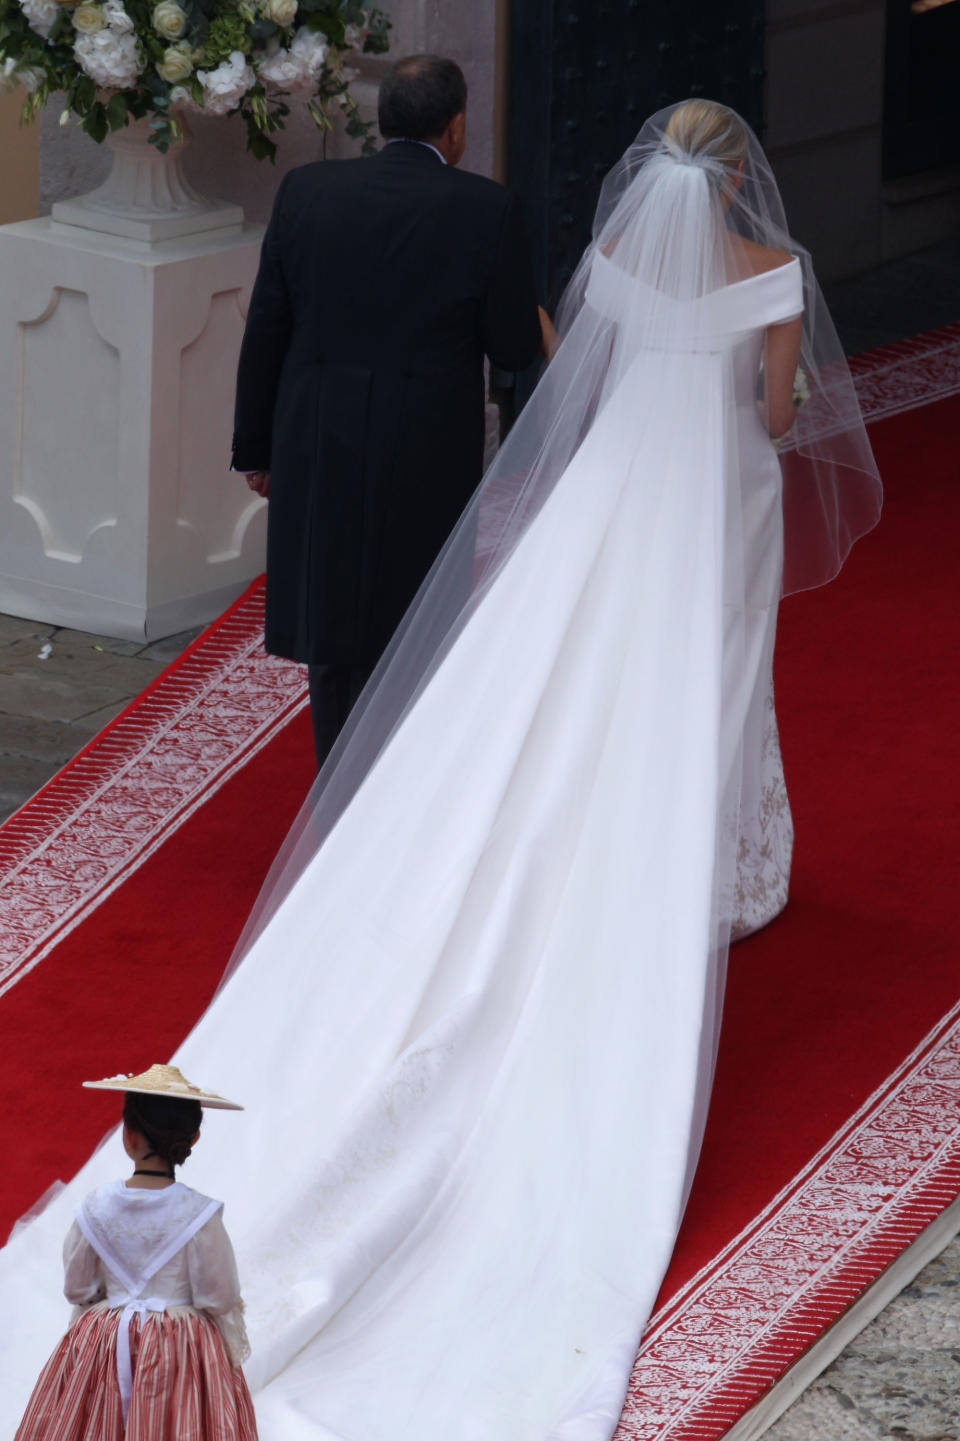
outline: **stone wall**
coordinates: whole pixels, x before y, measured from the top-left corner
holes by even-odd
[[[934,173],[886,183],[882,171],[886,7],[883,0],[767,0],[766,144],[783,196],[791,230],[813,253],[821,279],[843,278],[944,239],[960,225],[960,173]]]
[[[390,58],[361,57],[360,76],[352,88],[363,112],[372,119],[375,115],[378,78],[391,57],[429,50],[453,56],[464,68],[470,89],[468,150],[462,166],[489,175],[494,169],[495,94],[498,0],[478,0],[469,6],[450,5],[449,0],[389,0],[386,6],[393,22]],[[187,176],[202,193],[242,204],[250,221],[266,220],[281,175],[291,167],[321,158],[323,151],[320,135],[302,106],[278,137],[279,149],[276,164],[255,161],[245,151],[245,129],[239,121],[191,117],[194,140],[184,159]],[[40,214],[48,214],[53,201],[83,193],[98,185],[109,169],[109,155],[74,126],[59,127],[61,103],[51,103],[40,123]],[[334,134],[326,149],[329,156],[351,154],[351,145],[342,134]]]
[[[0,97],[0,190],[0,224],[32,218],[37,212],[38,172],[38,138],[36,128],[20,126],[20,117],[25,96],[20,88]]]

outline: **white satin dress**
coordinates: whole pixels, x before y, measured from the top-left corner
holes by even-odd
[[[723,979],[717,915],[732,909],[724,888],[744,886],[755,909],[769,868],[785,873],[789,813],[780,799],[769,681],[781,561],[778,461],[756,413],[757,374],[764,329],[802,309],[797,262],[704,297],[711,345],[675,359],[677,383],[646,404],[663,375],[662,357],[642,358],[621,383],[524,537],[322,848],[174,1059],[247,1103],[243,1117],[208,1117],[187,1179],[227,1197],[254,1356],[247,1368],[263,1441],[603,1441],[614,1431],[635,1350],[671,1254],[703,1126]],[[113,1173],[109,1146],[0,1257],[0,1437],[11,1436],[27,1387],[63,1324],[57,1301],[36,1280],[45,1245],[58,1249],[72,1200]],[[746,595],[729,595],[727,548],[744,542]],[[602,310],[628,278],[600,273],[587,299]],[[743,493],[743,526],[729,536],[730,493]],[[717,861],[724,850],[744,857],[739,881]],[[768,849],[771,817],[785,828]]]

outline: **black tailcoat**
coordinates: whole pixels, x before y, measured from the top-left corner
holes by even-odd
[[[369,160],[318,163],[290,171],[280,185],[264,244],[240,356],[233,461],[237,470],[269,469],[266,645],[272,653],[311,663],[372,664],[383,649],[481,477],[484,440],[483,356],[505,370],[521,370],[535,360],[540,341],[533,273],[516,200],[509,191],[485,178],[445,166],[434,151],[412,142],[395,142]]]

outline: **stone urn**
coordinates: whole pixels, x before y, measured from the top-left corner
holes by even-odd
[[[101,185],[85,195],[53,203],[52,221],[150,244],[201,232],[238,230],[243,225],[244,213],[240,205],[202,197],[187,183],[182,170],[183,153],[192,139],[184,116],[179,114],[182,138],[164,153],[149,143],[150,131],[148,118],[131,121],[122,129],[110,133],[104,142],[114,156],[110,173]]]

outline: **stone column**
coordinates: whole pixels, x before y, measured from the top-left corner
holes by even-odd
[[[212,619],[264,566],[264,506],[228,468],[235,366],[261,238],[261,227],[188,236],[153,245],[41,219],[0,227],[0,431],[9,439],[0,462],[0,611],[127,639],[151,640]]]

